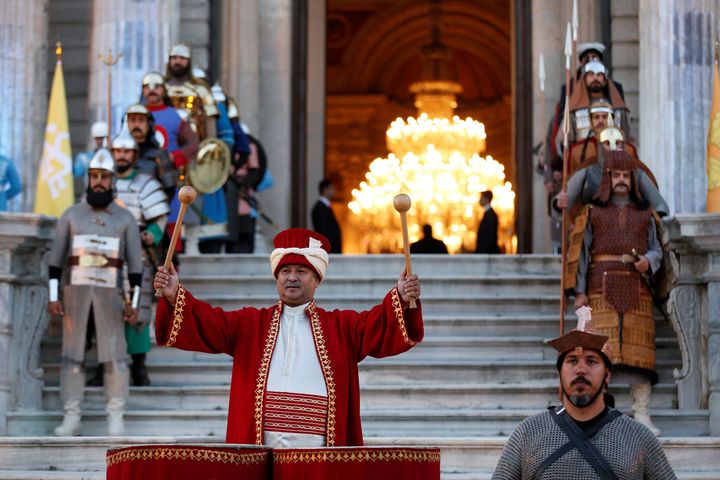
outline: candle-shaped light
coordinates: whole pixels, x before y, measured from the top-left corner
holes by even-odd
[[[577,40],[577,34],[579,25],[578,14],[577,4],[577,0],[573,0],[572,24],[572,40],[576,42]]]
[[[566,29],[565,46],[564,52],[566,63],[566,69],[570,69],[571,66],[570,63],[572,55],[572,40],[571,25],[568,21]]]
[[[539,59],[539,65],[538,70],[540,90],[542,92],[546,91],[545,90],[545,77],[546,79],[545,70],[544,58],[543,54],[540,54]]]

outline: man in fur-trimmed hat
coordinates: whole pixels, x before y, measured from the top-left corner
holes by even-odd
[[[334,446],[363,445],[360,417],[358,362],[368,356],[379,358],[403,353],[422,340],[424,331],[420,304],[414,309],[409,308],[409,301],[420,297],[420,282],[416,274],[408,276],[403,272],[380,304],[367,311],[336,310],[327,311],[315,305],[314,292],[324,278],[329,261],[330,242],[322,235],[306,229],[289,229],[279,233],[274,240],[275,247],[270,256],[271,271],[276,280],[279,301],[276,305],[261,309],[248,307],[233,311],[223,311],[197,299],[181,285],[176,270],[159,267],[153,286],[163,289],[156,316],[156,336],[158,344],[188,350],[233,355],[233,371],[228,412],[227,442],[276,446]]]
[[[663,255],[653,211],[639,191],[635,173],[636,164],[627,152],[615,151],[608,155],[600,187],[592,203],[578,216],[572,237],[582,237],[576,263],[573,255],[569,255],[566,287],[575,289],[575,307],[587,305],[593,308],[596,328],[610,338],[610,343],[616,356],[615,374],[631,385],[632,407],[636,419],[657,435],[661,432],[653,425],[648,412],[651,388],[659,380],[655,368],[655,325],[652,295],[647,279],[660,270]]]
[[[610,380],[613,355],[608,345],[608,337],[597,333],[592,324],[589,307],[578,309],[578,328],[546,343],[558,351],[557,363],[562,394],[562,407],[554,407],[524,420],[515,430],[505,446],[492,478],[498,480],[582,478],[587,479],[657,479],[670,480],[676,478],[656,437],[646,428],[608,405],[604,393]]]

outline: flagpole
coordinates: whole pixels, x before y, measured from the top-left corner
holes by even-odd
[[[567,243],[568,211],[570,207],[569,204],[563,211],[562,215],[561,250],[561,295],[560,318],[560,335],[564,334],[565,311],[566,307],[565,282],[565,275],[567,260]],[[566,194],[570,163],[569,146],[569,130],[570,114],[569,105],[570,89],[566,88],[565,108],[563,120],[563,131],[564,139],[563,144],[564,148],[563,153],[563,173],[562,192]],[[569,87],[571,60],[572,53],[571,30],[571,26],[568,22],[566,31],[565,50],[565,68],[566,84]]]
[[[112,67],[122,58],[123,54],[121,53],[113,57],[112,49],[108,49],[108,54],[105,56],[100,53],[99,58],[107,67],[107,96],[106,100],[107,104],[107,122],[108,128],[107,145],[109,148],[111,144],[112,132]]]

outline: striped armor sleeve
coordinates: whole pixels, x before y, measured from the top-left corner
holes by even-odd
[[[145,221],[149,223],[153,220],[161,216],[169,214],[170,210],[168,201],[161,184],[154,178],[147,175],[142,175],[142,179],[138,179],[141,183],[139,191],[139,199],[143,217]]]

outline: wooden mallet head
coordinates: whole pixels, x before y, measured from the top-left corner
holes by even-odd
[[[402,193],[395,196],[393,200],[393,205],[396,211],[402,213],[406,212],[410,209],[411,205],[411,198],[406,194]]]
[[[184,185],[186,186],[181,187],[178,193],[178,197],[179,201],[183,204],[188,205],[194,202],[197,196],[197,191],[193,187],[189,185]]]

